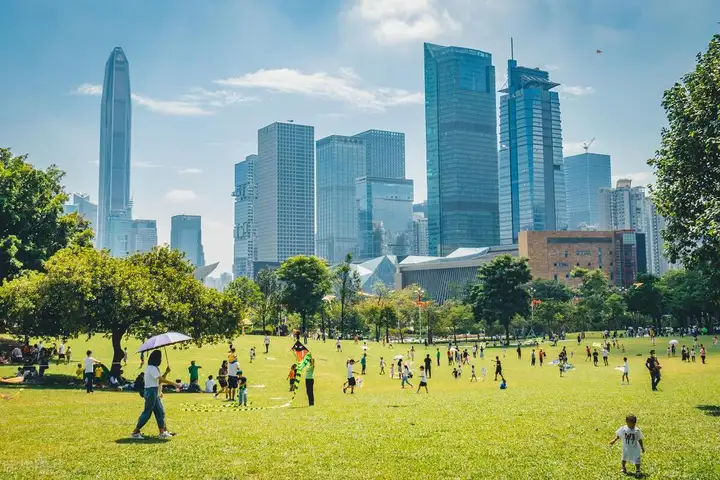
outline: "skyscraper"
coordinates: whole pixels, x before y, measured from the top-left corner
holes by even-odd
[[[646,197],[645,202],[645,226],[647,246],[647,254],[648,272],[658,276],[665,274],[669,270],[679,266],[671,263],[665,253],[664,248],[664,240],[662,236],[662,230],[666,227],[666,222],[665,218],[658,214],[654,203],[650,197]]]
[[[85,193],[73,193],[70,197],[69,203],[65,204],[63,207],[66,214],[74,212],[78,213],[81,217],[90,222],[90,227],[93,231],[95,235],[95,241],[97,241],[97,230],[98,206],[90,201],[90,195]]]
[[[457,47],[446,47],[424,43],[426,144],[427,160],[429,254],[434,255],[446,255],[461,247],[481,247],[499,244],[497,126],[495,75],[491,54],[477,50]]]
[[[155,220],[133,219],[132,224],[130,238],[129,252],[134,253],[145,253],[150,251],[157,246],[157,224]]]
[[[379,178],[390,178],[405,179],[405,133],[377,130],[373,129],[360,133],[354,136],[365,141],[367,158],[365,164],[365,173],[358,176],[367,176]]]
[[[599,197],[599,190],[603,188],[607,189],[611,188],[611,160],[609,155],[590,153],[586,153],[565,157],[564,162],[568,220],[568,230],[581,230],[587,227],[598,228],[600,224]]]
[[[423,213],[413,213],[413,224],[412,245],[411,254],[418,256],[428,256],[428,223]]]
[[[187,259],[196,267],[200,267],[205,265],[204,251],[202,243],[202,238],[201,217],[194,215],[176,215],[171,218],[171,240],[170,245],[172,249],[176,249],[184,252]]]
[[[551,90],[560,84],[551,81],[547,71],[518,66],[516,60],[510,59],[508,63],[508,76],[507,87],[501,90],[500,109],[499,207],[500,223],[500,241],[504,244],[514,244],[518,242],[519,231],[552,231],[567,229],[566,193],[563,166],[560,109],[558,93]]]
[[[254,264],[256,257],[256,236],[255,213],[255,204],[257,196],[257,187],[255,174],[258,156],[254,154],[247,156],[245,160],[235,165],[235,189],[232,195],[235,199],[234,240],[234,251],[233,274],[235,278],[241,277],[254,278]]]
[[[358,228],[356,194],[356,180],[364,175],[366,164],[366,143],[362,138],[333,135],[316,141],[317,165],[317,254],[332,263],[341,262],[349,252],[356,256],[358,251]]]
[[[408,179],[393,179],[370,177],[361,177],[356,181],[359,231],[359,258],[366,260],[383,255],[410,255],[412,246],[412,233],[413,181]]]
[[[131,121],[131,97],[128,61],[121,47],[115,47],[106,63],[101,106],[100,151],[99,166],[99,197],[97,231],[99,236],[96,243],[99,248],[109,249],[112,255],[123,256],[128,252],[131,225],[130,170]]]
[[[600,223],[599,228],[603,230],[633,230],[644,234],[646,225],[645,220],[645,192],[643,187],[632,187],[630,179],[621,179],[617,181],[616,188],[601,188],[598,195]]]
[[[294,255],[313,255],[315,242],[314,227],[315,190],[314,153],[314,127],[290,123],[281,123],[277,122],[258,130],[258,141],[257,180],[258,192],[255,213],[257,232],[257,260],[261,262],[281,262]]]

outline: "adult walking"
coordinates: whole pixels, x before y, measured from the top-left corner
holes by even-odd
[[[83,363],[84,369],[84,376],[86,388],[86,393],[93,393],[94,391],[93,385],[95,373],[95,365],[100,363],[98,360],[92,357],[92,353],[89,349],[86,353],[87,355]]]
[[[495,377],[494,381],[497,381],[498,375],[502,378],[503,378],[502,369],[502,365],[500,360],[498,356],[496,356],[496,358],[494,362],[496,364],[495,371]]]
[[[430,354],[427,354],[425,359],[424,360],[425,372],[429,379],[430,377],[431,379],[432,358],[431,360]]]
[[[645,365],[649,372],[650,372],[652,389],[654,391],[658,391],[657,387],[661,379],[660,370],[661,366],[658,360],[655,355],[655,350],[650,350],[650,357],[646,361]]]
[[[269,352],[270,339],[268,335],[266,334],[264,338],[265,354],[268,354]]]
[[[164,408],[161,399],[162,394],[161,385],[165,384],[170,385],[174,385],[173,381],[165,379],[170,370],[170,366],[166,368],[165,373],[161,375],[159,368],[162,362],[162,355],[159,350],[155,350],[150,353],[144,375],[144,389],[143,396],[145,400],[144,409],[140,415],[135,430],[131,433],[131,438],[140,440],[144,438],[141,433],[141,430],[149,420],[152,415],[154,414],[159,430],[159,438],[164,439],[172,438],[173,434],[168,431],[166,427]]]
[[[314,358],[311,358],[309,363],[306,368],[305,377],[306,391],[308,399],[309,406],[314,406],[314,367],[315,365]]]

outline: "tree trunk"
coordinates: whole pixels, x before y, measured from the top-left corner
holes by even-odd
[[[509,323],[505,325],[506,340],[506,344],[508,345],[510,344],[509,329]]]
[[[427,314],[427,327],[428,325],[427,332],[427,341],[428,345],[432,345],[432,329],[430,323],[430,312],[428,309]]]
[[[305,335],[307,331],[306,315],[304,312],[302,315],[301,313],[302,324],[302,328],[301,335]]]
[[[380,343],[380,327],[379,323],[377,323],[375,324],[376,342]]]
[[[456,325],[454,322],[452,323],[453,335],[454,343],[457,344],[457,336],[456,329]]]
[[[389,324],[386,320],[385,327],[386,344],[387,343],[389,343]]]
[[[127,327],[121,327],[112,331],[111,337],[113,349],[113,355],[112,364],[110,369],[111,375],[118,378],[122,375],[120,373],[121,369],[121,363],[124,357],[124,351],[121,342],[123,337],[127,331]]]

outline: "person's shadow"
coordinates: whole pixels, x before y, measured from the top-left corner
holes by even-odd
[[[145,444],[164,444],[170,441],[167,439],[163,439],[156,437],[145,437],[144,439],[122,438],[115,441],[116,444],[127,444],[131,445],[136,444],[136,445]]]
[[[718,405],[698,405],[696,408],[700,410],[705,412],[706,414],[707,415],[715,417],[720,417],[720,406]]]

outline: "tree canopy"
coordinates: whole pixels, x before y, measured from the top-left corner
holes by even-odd
[[[323,307],[324,297],[330,292],[332,284],[328,268],[325,262],[316,256],[296,256],[286,260],[277,271],[278,278],[283,284],[282,302],[290,312],[300,315],[302,322],[302,330],[306,333],[308,326],[308,319],[321,311]]]

